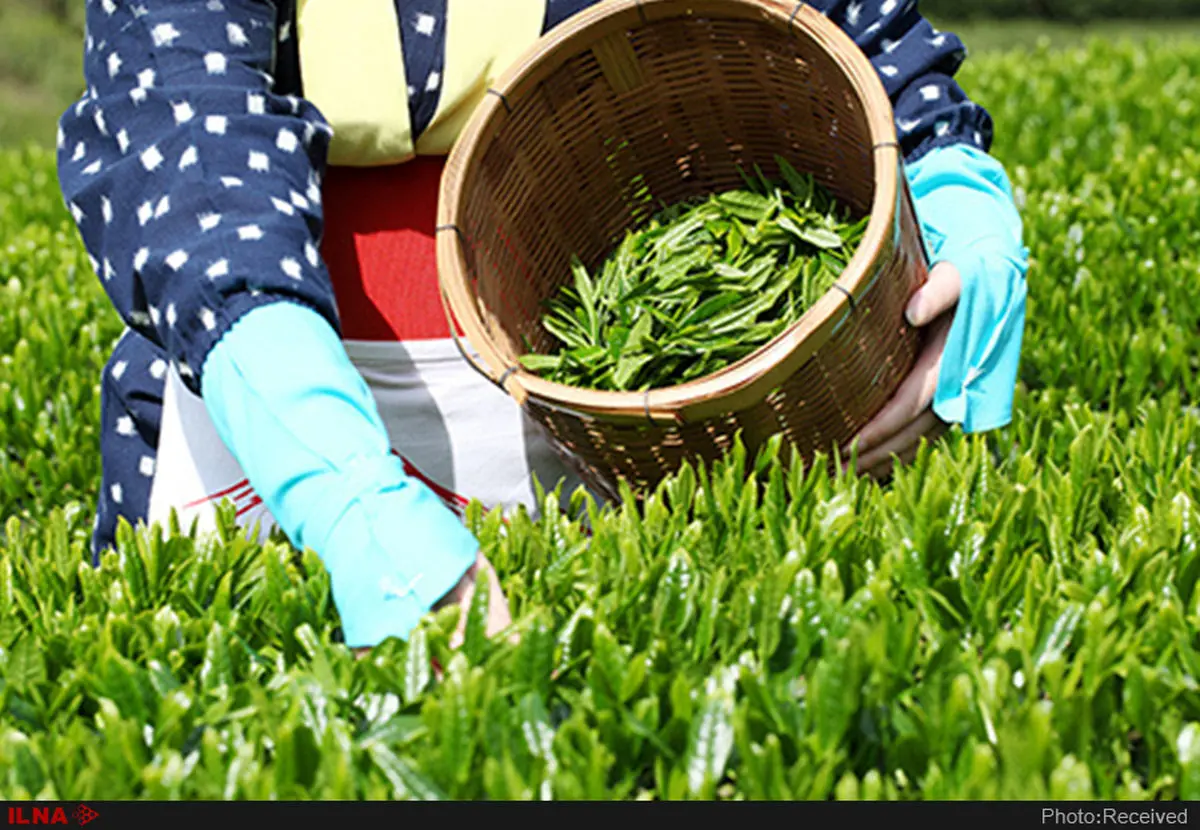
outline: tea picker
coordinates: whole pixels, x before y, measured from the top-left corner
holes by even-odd
[[[913,2],[824,0],[807,5],[753,0],[677,4],[668,0],[385,0],[284,2],[191,0],[88,0],[84,71],[88,91],[62,117],[58,146],[61,188],[100,280],[127,327],[102,375],[102,475],[94,544],[95,557],[115,544],[118,524],[165,522],[173,514],[211,530],[217,504],[230,499],[242,527],[282,531],[296,546],[312,548],[327,566],[347,645],[368,648],[391,636],[404,637],[437,603],[468,601],[477,569],[492,572],[459,514],[468,498],[505,509],[535,505],[531,477],[577,485],[573,470],[528,413],[459,357],[439,297],[437,248],[448,236],[437,231],[442,164],[481,106],[520,107],[520,95],[490,93],[546,37],[628,12],[652,20],[695,5],[720,16],[756,14],[802,22],[821,12],[870,62],[894,111],[895,139],[876,152],[901,156],[933,267],[930,283],[911,300],[909,320],[932,334],[890,403],[863,432],[868,467],[904,453],[929,429],[947,421],[976,432],[1008,423],[1024,315],[1025,253],[1005,171],[989,154],[992,121],[952,80],[966,53],[956,36],[935,32]],[[508,612],[493,578],[492,632],[508,625]],[[570,89],[549,79],[548,99],[568,107]],[[757,83],[778,86],[784,76],[766,74]]]

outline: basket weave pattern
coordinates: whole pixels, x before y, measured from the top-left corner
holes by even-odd
[[[778,432],[806,458],[849,440],[886,403],[912,365],[920,337],[903,319],[904,304],[927,276],[920,236],[903,177],[888,100],[864,55],[838,29],[810,8],[767,0],[610,0],[564,24],[499,82],[452,152],[443,183],[440,225],[439,272],[447,307],[483,360],[475,364],[516,398],[597,491],[613,495],[621,478],[641,492],[676,470],[684,459],[713,460],[730,448],[738,431],[751,451]],[[838,285],[775,343],[710,378],[646,395],[572,389],[551,384],[515,368],[528,343],[539,352],[556,347],[540,324],[545,301],[569,280],[572,254],[595,269],[630,229],[647,221],[663,204],[744,186],[738,168],[778,176],[775,154],[814,177],[858,216],[873,215],[865,241]]]

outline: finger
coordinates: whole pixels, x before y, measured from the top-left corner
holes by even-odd
[[[930,410],[926,410],[914,421],[874,450],[866,454],[860,459],[861,469],[868,470],[880,464],[888,464],[893,457],[902,457],[907,450],[918,447],[923,438],[932,443],[945,433],[949,427]]]
[[[490,637],[502,634],[506,631],[513,628],[513,621],[511,611],[507,600],[497,582],[497,587],[492,593],[490,606],[491,610],[488,636]],[[513,644],[519,641],[519,636],[517,630],[510,630],[507,636],[508,641]]]
[[[513,624],[511,617],[506,616],[493,620],[492,627],[493,630],[489,633],[489,638],[493,637],[502,636],[510,645],[516,645],[520,640],[520,635],[518,630]]]
[[[882,480],[891,478],[896,469],[908,466],[914,462],[920,451],[922,439],[931,444],[937,441],[949,430],[949,425],[940,421],[931,431],[911,442],[908,447],[899,451],[877,463],[867,474],[874,478]]]
[[[913,295],[906,309],[906,317],[911,325],[922,328],[955,306],[961,295],[961,277],[957,267],[948,262],[942,262],[933,268],[926,284]]]
[[[474,585],[469,585],[464,590],[459,605],[459,618],[454,632],[449,641],[449,646],[453,651],[461,647],[465,639],[465,631],[469,614],[474,595]]]
[[[858,462],[860,469],[869,471],[881,463],[889,463],[892,456],[898,455],[919,444],[921,438],[934,435],[942,421],[931,410],[927,409],[919,415],[909,424],[877,447],[860,456]]]
[[[860,456],[885,443],[912,422],[931,404],[936,390],[942,355],[949,330],[949,321],[942,321],[933,329],[931,338],[918,357],[913,369],[901,384],[894,396],[872,421],[853,440],[858,444]]]
[[[486,574],[489,587],[487,634],[489,638],[499,635],[512,628],[512,617],[508,602],[503,590],[499,577],[494,568],[486,559],[481,559],[481,573]],[[519,640],[518,633],[514,630],[509,632],[507,639],[514,644]]]
[[[907,466],[914,461],[919,450],[918,446],[910,448],[879,463],[865,474],[882,485],[889,483],[894,477],[897,470]]]
[[[493,581],[489,596],[489,624],[488,637],[493,636],[511,624],[511,616],[506,599],[497,581]]]

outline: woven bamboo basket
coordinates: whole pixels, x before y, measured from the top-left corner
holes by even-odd
[[[606,0],[559,25],[501,77],[475,112],[448,158],[440,196],[437,256],[443,300],[465,358],[519,403],[597,494],[612,497],[623,480],[642,494],[689,461],[713,461],[730,450],[738,434],[751,453],[777,434],[809,463],[821,452],[829,460],[886,404],[913,365],[922,335],[904,320],[905,303],[927,277],[927,263],[904,172],[890,101],[871,63],[846,34],[807,4],[770,0]],[[614,249],[626,231],[647,221],[659,205],[743,186],[738,167],[777,176],[776,153],[815,178],[859,218],[871,215],[863,242],[835,287],[780,337],[733,366],[695,381],[645,392],[600,392],[551,383],[519,367],[525,337],[538,352],[555,348],[540,322],[545,301],[569,280],[572,254],[594,269]]]

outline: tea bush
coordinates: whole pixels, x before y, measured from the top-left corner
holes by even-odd
[[[120,329],[61,204],[48,151],[0,153],[0,639],[0,799],[306,799],[475,798],[1139,799],[1200,797],[1200,479],[1194,466],[1200,345],[1200,228],[1195,221],[1200,175],[1200,45],[1095,41],[1071,51],[1026,50],[973,59],[962,82],[997,118],[997,153],[1013,174],[1032,252],[1029,315],[1014,425],[986,436],[949,435],[884,486],[738,453],[712,470],[688,470],[662,486],[642,510],[586,506],[595,535],[551,508],[539,522],[518,515],[507,528],[475,507],[469,517],[511,598],[520,640],[493,643],[481,636],[481,608],[473,609],[463,650],[446,651],[454,610],[430,618],[408,643],[391,641],[359,661],[341,644],[327,577],[314,554],[223,537],[196,540],[174,528],[122,533],[120,549],[93,569],[86,548],[98,475],[98,374]]]

